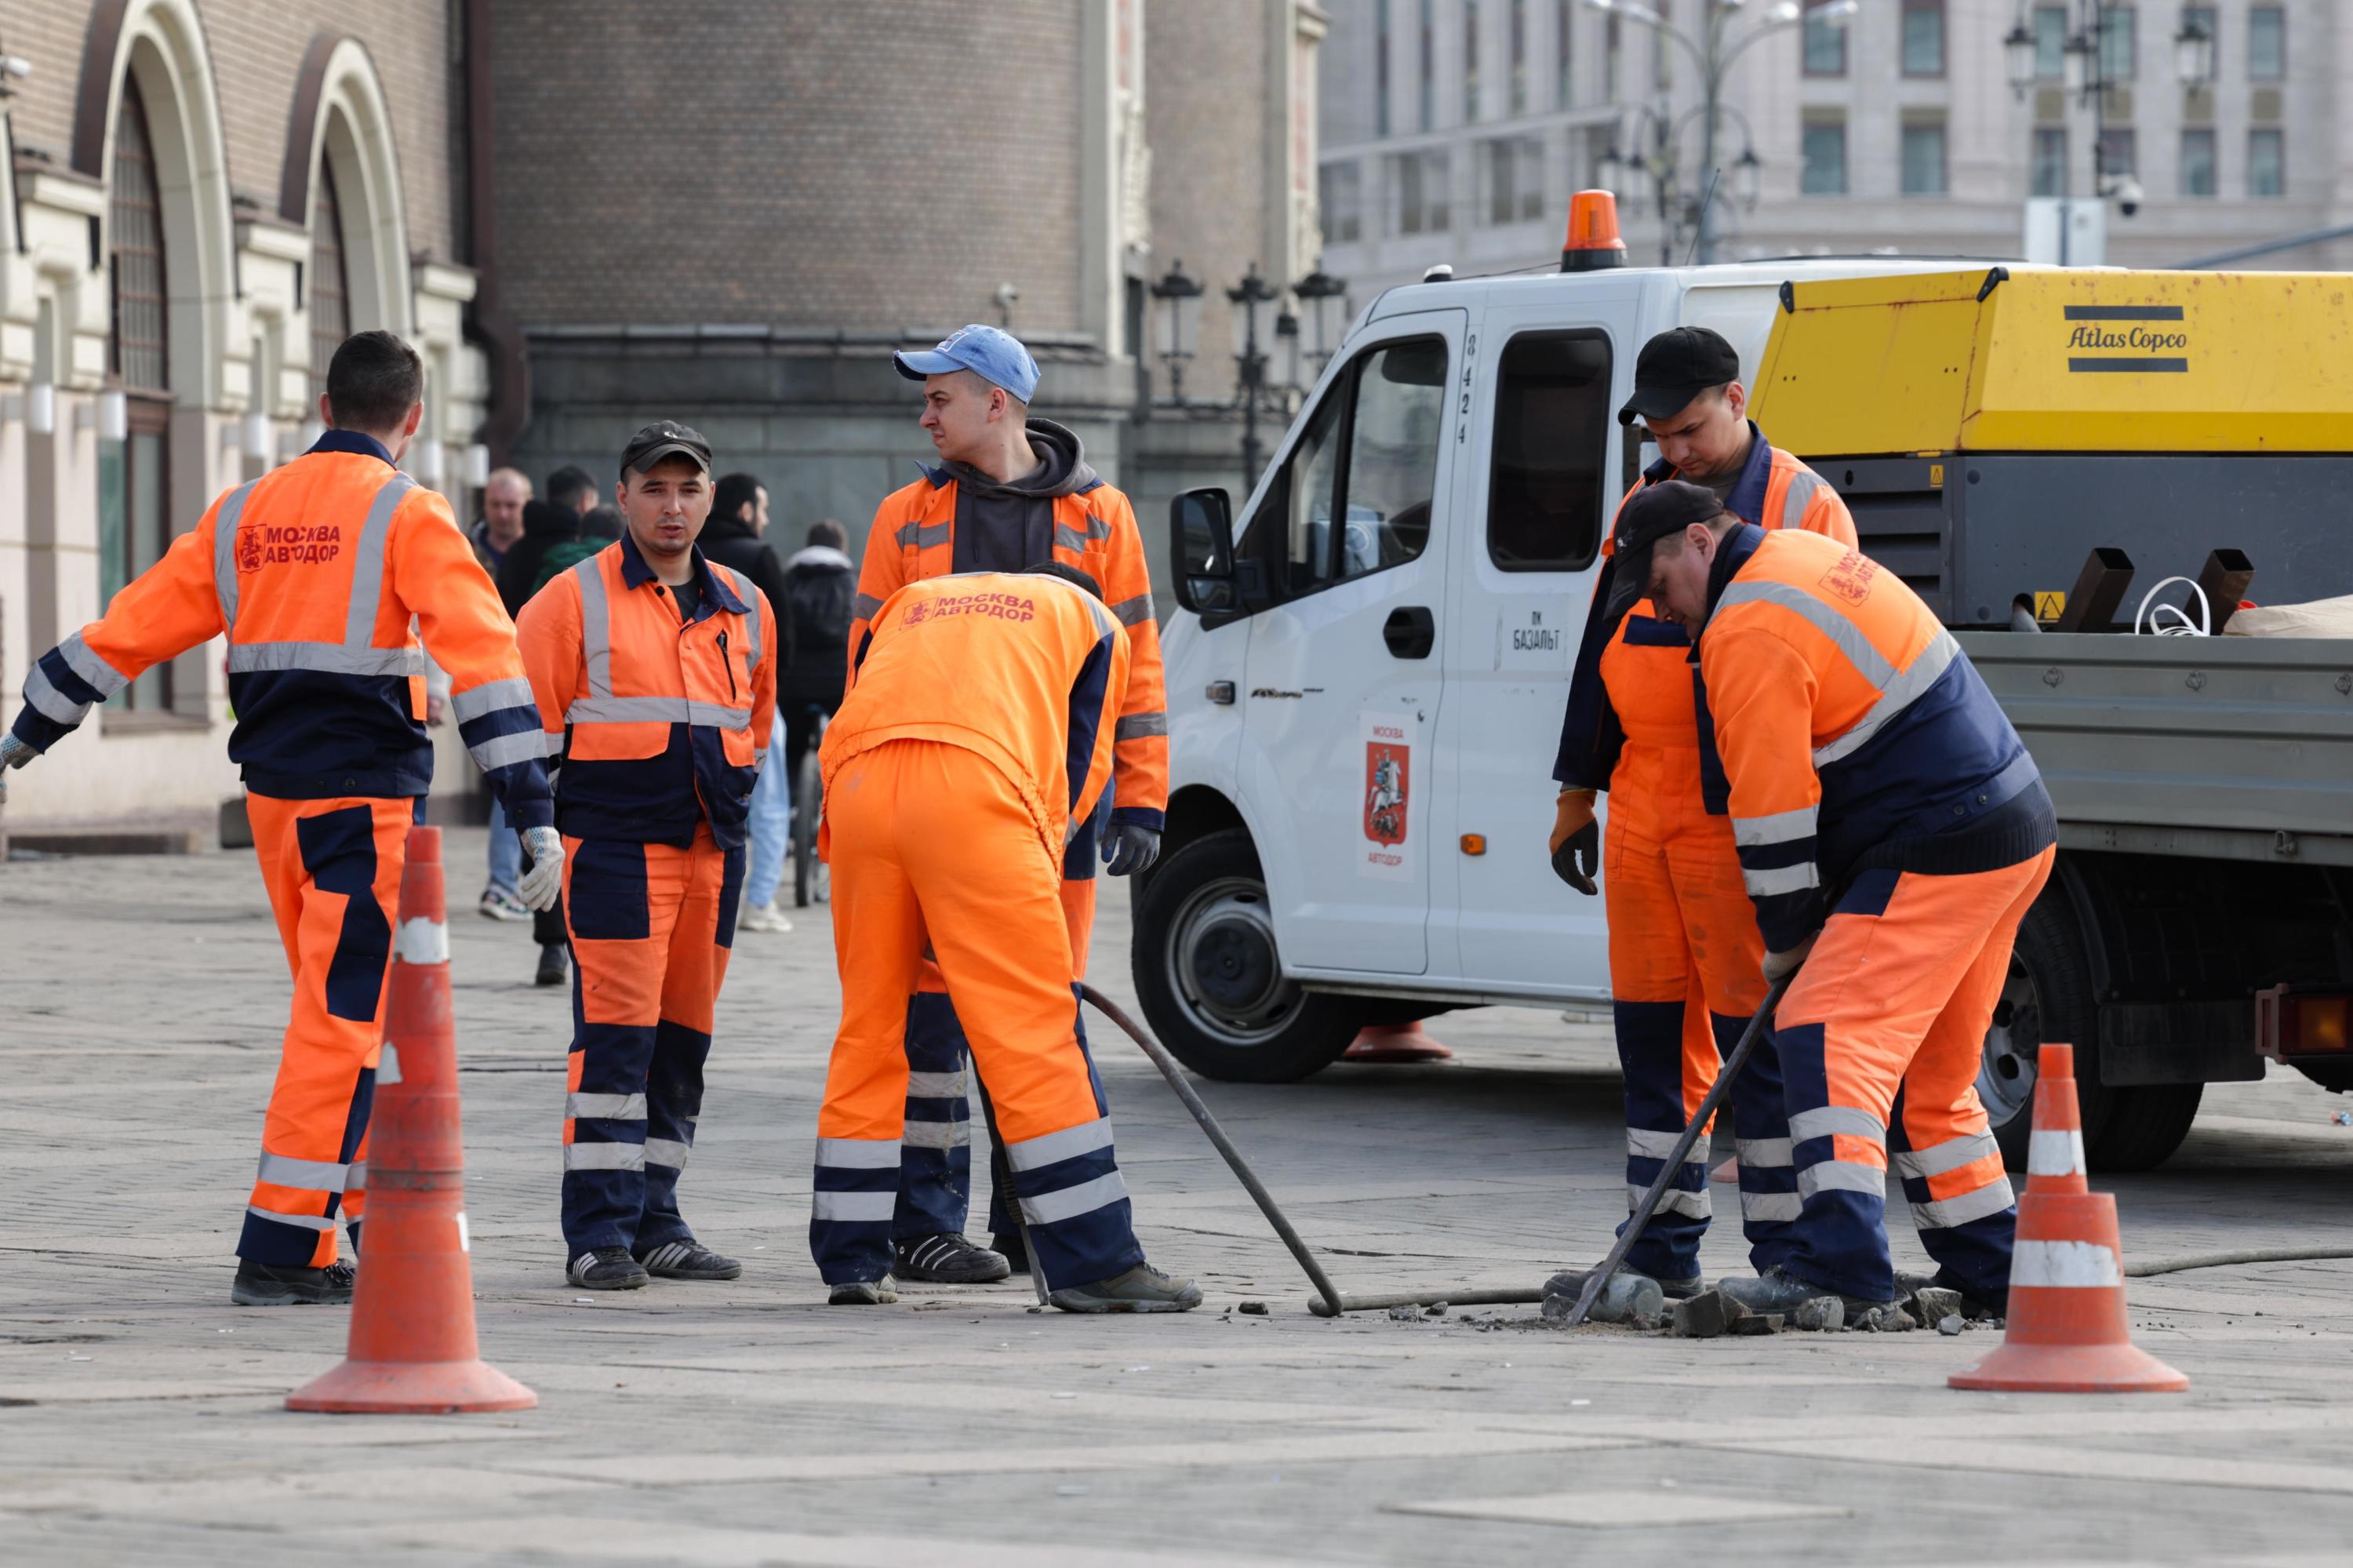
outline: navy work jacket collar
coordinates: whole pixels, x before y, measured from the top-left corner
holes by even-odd
[[[1725,498],[1725,509],[1748,524],[1761,524],[1771,473],[1772,450],[1757,423],[1752,419],[1746,421],[1751,441],[1739,477]],[[1643,478],[1652,484],[1677,476],[1676,470],[1662,459],[1645,468]]]
[[[1702,623],[1703,635],[1732,578],[1743,568],[1765,537],[1765,531],[1756,524],[1744,524],[1729,531],[1722,539],[1711,566],[1707,588],[1706,611]],[[1695,664],[1700,661],[1699,640],[1694,638],[1689,660]]]
[[[695,620],[700,620],[721,609],[738,615],[749,614],[748,608],[725,579],[712,570],[699,546],[691,546],[692,568],[700,591]],[[633,590],[658,580],[650,567],[646,563],[632,536],[626,532],[620,541],[624,586]]]
[[[303,455],[321,453],[343,453],[374,457],[390,466],[395,464],[388,448],[375,438],[364,432],[339,429],[327,429]]]

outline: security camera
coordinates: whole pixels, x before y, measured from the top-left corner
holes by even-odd
[[[25,79],[31,75],[33,62],[23,57],[8,55],[0,57],[0,77]]]
[[[2118,177],[2114,185],[2114,197],[2122,215],[2128,218],[2136,216],[2143,202],[2145,195],[2144,189],[2137,179],[2129,175]]]
[[[1001,308],[1008,308],[1019,299],[1019,290],[1010,281],[999,283],[994,292],[994,302]]]

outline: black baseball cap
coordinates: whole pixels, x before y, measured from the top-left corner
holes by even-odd
[[[643,475],[663,459],[673,456],[685,456],[707,474],[712,466],[712,453],[707,439],[690,427],[672,420],[659,420],[639,429],[626,445],[619,464],[624,475],[631,471]]]
[[[1647,420],[1668,418],[1683,410],[1699,393],[1740,379],[1741,369],[1737,354],[1721,334],[1705,327],[1683,326],[1659,333],[1647,342],[1638,356],[1633,395],[1617,414],[1620,424],[1630,425],[1638,416]]]
[[[1722,501],[1711,488],[1682,481],[1670,480],[1641,487],[1620,507],[1613,531],[1614,570],[1610,597],[1603,608],[1604,617],[1614,621],[1648,595],[1653,545],[1662,538],[1681,533],[1693,523],[1708,523],[1725,510]]]

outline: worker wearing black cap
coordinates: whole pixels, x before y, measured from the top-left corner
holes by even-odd
[[[1629,1210],[1648,1188],[1764,991],[1761,944],[1720,789],[1706,790],[1690,638],[1643,597],[1641,579],[1605,559],[1573,676],[1555,776],[1561,788],[1551,844],[1556,870],[1581,893],[1594,894],[1597,869],[1607,887],[1614,1020],[1625,1085]],[[1704,327],[1677,327],[1652,337],[1638,357],[1634,390],[1618,418],[1641,427],[1662,454],[1622,503],[1607,556],[1630,524],[1655,510],[1663,527],[1688,512],[1729,513],[1767,529],[1795,526],[1855,544],[1853,522],[1833,490],[1796,457],[1772,447],[1747,416],[1737,354],[1721,334]],[[1760,1271],[1779,1263],[1799,1208],[1777,1067],[1760,1050],[1732,1097],[1745,1234]],[[1677,1296],[1699,1289],[1698,1245],[1712,1213],[1706,1140],[1694,1147],[1626,1265]],[[1595,811],[1599,790],[1611,792],[1606,844]]]
[[[741,1266],[701,1245],[678,1209],[677,1186],[696,1133],[716,997],[727,967],[744,877],[748,804],[773,726],[776,639],[773,609],[747,575],[708,560],[695,544],[712,506],[712,450],[700,433],[670,420],[641,429],[622,453],[617,497],[626,529],[620,540],[560,574],[523,608],[519,641],[558,779],[554,819],[566,848],[565,899],[575,958],[575,1022],[563,1122],[562,1219],[570,1284],[587,1289],[638,1288],[651,1277],[713,1281],[736,1277]]]

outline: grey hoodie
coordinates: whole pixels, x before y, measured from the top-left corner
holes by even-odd
[[[1038,468],[1012,483],[1001,483],[969,465],[953,461],[944,466],[958,484],[952,569],[958,573],[979,571],[1016,572],[1052,558],[1052,499],[1092,487],[1098,477],[1084,460],[1082,443],[1074,431],[1050,419],[1031,418],[1025,429],[1029,440],[1043,460]]]

